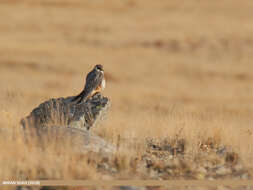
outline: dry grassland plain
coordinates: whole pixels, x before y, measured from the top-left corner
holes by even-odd
[[[253,18],[253,2],[249,0],[242,1],[232,0],[213,0],[208,1],[186,0],[179,1],[147,0],[104,1],[72,0],[1,0],[0,5],[0,126],[2,131],[7,131],[8,135],[0,135],[0,177],[5,179],[16,178],[19,172],[23,171],[34,180],[40,175],[52,179],[99,179],[103,175],[90,165],[80,166],[85,157],[71,155],[71,146],[64,145],[60,142],[48,144],[48,148],[41,152],[31,144],[26,147],[19,133],[19,120],[29,114],[32,109],[50,98],[63,97],[79,94],[84,85],[85,77],[95,64],[103,64],[108,85],[103,93],[111,99],[112,103],[107,120],[92,130],[113,144],[120,143],[124,146],[133,139],[143,139],[147,137],[172,137],[178,134],[187,141],[187,153],[197,154],[200,142],[210,138],[233,149],[239,156],[240,161],[252,176],[253,140],[253,128],[252,124],[253,114]],[[127,150],[118,156],[130,157],[143,150]],[[38,168],[42,168],[44,173],[38,173]],[[119,134],[123,142],[117,142]],[[59,155],[64,157],[57,161]],[[125,171],[131,170],[126,167]]]

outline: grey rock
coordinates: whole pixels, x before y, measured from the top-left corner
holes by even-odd
[[[206,174],[207,172],[207,171],[204,167],[200,167],[196,170],[199,172],[203,174]]]
[[[38,128],[50,125],[58,125],[81,129],[88,130],[96,124],[100,120],[104,117],[107,110],[110,106],[110,102],[108,98],[102,96],[99,92],[86,101],[79,104],[71,101],[74,97],[51,99],[41,104],[31,112],[29,116],[21,120],[21,124],[23,128],[32,127]]]
[[[216,174],[221,175],[227,175],[231,173],[231,168],[227,168],[223,166],[218,168],[217,167]]]
[[[249,178],[249,177],[248,173],[245,173],[241,175],[241,179],[246,180],[250,179]]]
[[[24,130],[24,136],[28,141],[31,136],[38,138],[41,146],[43,146],[43,140],[58,140],[62,141],[66,140],[70,140],[74,151],[77,151],[82,153],[86,153],[90,151],[94,152],[111,153],[115,152],[116,148],[112,145],[108,143],[103,139],[89,131],[90,128],[95,126],[99,121],[103,120],[110,106],[110,102],[108,98],[104,97],[99,93],[97,93],[86,101],[79,104],[72,102],[73,97],[61,98],[55,99],[51,99],[41,104],[31,112],[29,116],[21,120],[21,124]]]
[[[225,156],[225,155],[227,152],[227,148],[224,146],[219,147],[216,151],[216,153],[220,156]]]
[[[239,163],[235,165],[234,168],[236,171],[237,171],[243,170],[243,168],[242,164]]]
[[[93,152],[105,154],[109,154],[109,155],[116,152],[116,147],[106,141],[102,138],[94,134],[90,131],[81,130],[76,128],[67,127],[59,126],[52,126],[48,127],[44,127],[37,131],[38,136],[43,138],[45,136],[50,139],[55,138],[60,141],[69,140],[74,151],[82,153],[87,153],[91,151]]]

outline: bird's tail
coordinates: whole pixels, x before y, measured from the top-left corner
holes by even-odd
[[[80,97],[80,100],[76,103],[79,103],[83,101],[84,98],[85,100],[87,96],[84,90],[81,92],[81,93],[74,97],[71,101],[73,102],[79,99]]]
[[[84,100],[85,102],[88,96],[84,94],[85,95],[81,96],[80,100],[76,103],[78,104],[80,103]]]

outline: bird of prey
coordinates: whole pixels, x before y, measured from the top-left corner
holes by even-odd
[[[101,65],[95,65],[95,66],[91,72],[89,72],[86,78],[86,81],[85,86],[82,92],[73,98],[72,101],[77,101],[78,104],[82,102],[82,101],[86,101],[87,99],[91,97],[95,94],[102,91],[105,87],[105,82],[103,66]]]

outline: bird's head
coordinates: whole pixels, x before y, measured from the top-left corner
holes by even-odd
[[[99,64],[95,66],[94,69],[95,69],[102,72],[104,71],[103,68],[103,66]]]

